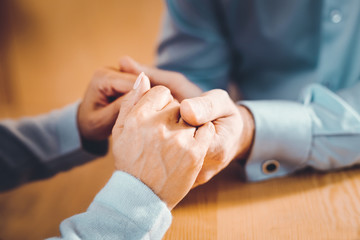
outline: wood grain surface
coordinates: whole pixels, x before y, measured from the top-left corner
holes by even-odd
[[[146,64],[153,64],[163,8],[162,0],[75,0],[1,0],[0,5],[1,12],[8,13],[1,16],[0,32],[2,34],[0,44],[0,83],[1,92],[0,117],[15,117],[38,114],[66,105],[81,98],[94,70],[105,65],[115,65],[120,56],[129,55]],[[284,178],[256,183],[245,183],[240,179],[239,166],[233,164],[208,183],[193,190],[173,211],[173,222],[164,239],[225,239],[360,239],[360,168],[355,168],[329,173],[320,173],[309,170]],[[57,175],[51,179],[28,184],[11,191],[0,194],[0,240],[41,239],[59,234],[59,224],[63,219],[86,210],[93,198],[110,177],[113,170],[113,160],[110,152],[106,157]]]
[[[356,168],[330,173],[318,173],[309,169],[291,176],[258,183],[245,183],[239,177],[240,167],[233,164],[205,185],[195,189],[181,202],[173,212],[174,217],[173,224],[164,239],[309,239],[360,239],[360,169]]]

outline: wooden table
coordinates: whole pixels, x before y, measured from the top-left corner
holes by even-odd
[[[309,170],[288,177],[256,183],[247,183],[240,180],[238,167],[234,165],[226,169],[208,183],[193,190],[173,211],[173,222],[164,239],[217,239],[221,240],[230,239],[360,239],[360,167],[331,173],[316,173]],[[95,195],[107,181],[112,171],[112,158],[109,156],[89,164],[58,175],[52,179],[29,184],[11,192],[0,194],[0,239],[39,239],[60,234],[57,228],[63,219],[85,210]]]
[[[244,183],[239,178],[239,169],[235,166],[230,166],[208,183],[192,191],[173,212],[174,217],[173,224],[167,234],[165,239],[360,239],[360,168],[355,168],[349,170],[330,173],[319,173],[309,170],[288,177],[255,183]]]

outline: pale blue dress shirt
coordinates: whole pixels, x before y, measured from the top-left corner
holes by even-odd
[[[254,143],[245,167],[247,180],[256,181],[286,175],[308,166],[322,170],[338,169],[360,163],[360,0],[221,0],[217,1],[201,0],[167,0],[167,7],[158,53],[158,67],[165,69],[181,72],[204,90],[216,88],[226,89],[230,81],[235,83],[245,100],[239,103],[248,107],[254,116],[256,128]]]

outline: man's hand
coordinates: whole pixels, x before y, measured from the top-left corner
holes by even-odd
[[[109,136],[119,112],[121,102],[123,97],[121,96],[131,90],[136,78],[133,74],[120,73],[117,71],[109,68],[105,68],[100,70],[96,71],[88,87],[83,100],[80,104],[77,117],[79,130],[83,141],[101,141],[107,139]]]
[[[124,57],[120,59],[119,66],[121,72],[131,73],[137,75],[143,72],[149,77],[153,86],[160,85],[165,86],[170,89],[173,96],[180,102],[184,99],[189,98],[200,96],[202,94],[202,90],[197,86],[188,80],[185,76],[180,73],[169,71],[162,70],[152,67],[145,66],[138,63],[129,57]]]
[[[213,90],[203,94],[202,96],[191,99],[187,99],[181,102],[181,117],[189,124],[193,126],[199,126],[212,121],[215,127],[215,135],[208,152],[205,158],[203,166],[196,181],[195,186],[205,183],[231,162],[234,158],[246,158],[249,153],[252,143],[254,135],[254,130],[255,126],[253,118],[249,110],[242,106],[237,106],[230,98],[226,91],[220,90]]]
[[[171,210],[190,190],[203,164],[204,157],[213,138],[214,132],[214,125],[210,122],[198,128],[192,127],[186,124],[180,117],[180,104],[174,99],[167,88],[162,86],[158,86],[149,90],[150,86],[149,80],[144,74],[140,75],[141,81],[137,81],[134,86],[135,90],[131,91],[125,98],[121,106],[120,113],[113,129],[113,150],[116,169],[127,172],[139,179],[154,191],[167,205]]]

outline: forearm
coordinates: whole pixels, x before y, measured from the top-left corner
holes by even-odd
[[[83,150],[80,137],[77,126],[77,112],[78,104],[73,104],[63,109],[54,111],[45,115],[17,120],[5,120],[0,123],[0,162],[1,166],[0,171],[0,190],[6,190],[28,181],[49,177],[60,171],[65,170],[93,159],[95,156]]]

